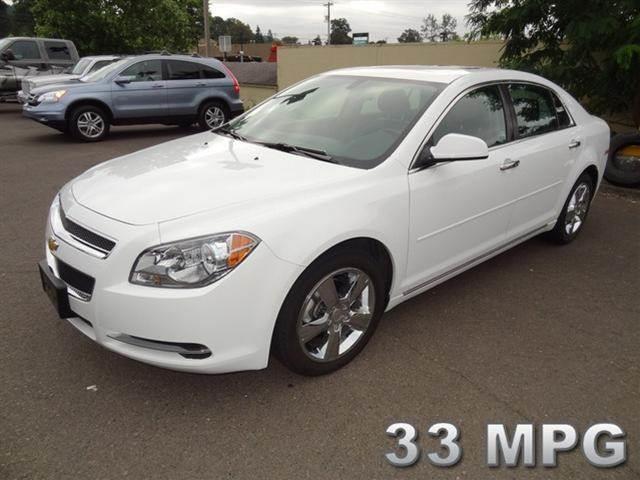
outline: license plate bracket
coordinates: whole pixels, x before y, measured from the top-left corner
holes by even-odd
[[[38,264],[42,288],[49,298],[57,312],[59,317],[64,319],[78,316],[70,309],[69,298],[66,284],[61,280],[54,276],[45,259]]]

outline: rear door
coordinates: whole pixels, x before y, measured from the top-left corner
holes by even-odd
[[[163,78],[161,60],[142,60],[126,68],[120,73],[119,77],[127,79],[128,83],[118,83],[116,78],[112,84],[112,98],[114,117],[120,120],[129,120],[152,121],[165,118],[168,114],[166,82]]]
[[[557,96],[548,88],[534,84],[513,82],[504,86],[512,103],[512,118],[515,124],[517,150],[512,159],[518,162],[517,167],[508,172],[510,180],[509,186],[514,203],[513,215],[509,223],[508,238],[512,239],[532,232],[555,220],[561,200],[560,195],[569,172],[577,158],[577,154],[582,142],[577,128]]]
[[[207,80],[202,78],[202,65],[195,62],[180,60],[165,60],[166,70],[166,86],[168,94],[168,107],[169,115],[174,116],[183,116],[196,115],[198,110],[200,93],[206,88]]]

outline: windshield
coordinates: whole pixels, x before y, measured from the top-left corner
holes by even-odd
[[[84,82],[93,82],[101,80],[105,78],[115,71],[122,67],[130,59],[122,59],[91,73],[82,77],[80,80]]]
[[[84,58],[86,59],[80,59],[76,65],[72,69],[71,73],[75,75],[79,75],[83,73],[91,62],[91,61],[92,60]]]
[[[337,163],[354,167],[368,169],[379,165],[399,144],[422,114],[444,88],[444,84],[395,79],[340,75],[326,75],[309,79],[277,95],[241,117],[230,122],[226,128],[238,138],[244,137],[247,141],[300,147],[324,153]]]
[[[10,40],[9,38],[4,38],[0,39],[0,50],[2,50],[5,46],[9,44]]]

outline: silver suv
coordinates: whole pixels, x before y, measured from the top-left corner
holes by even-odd
[[[125,58],[82,78],[32,89],[23,108],[23,115],[51,127],[70,134],[83,141],[99,141],[107,136],[111,125],[142,124],[158,123],[168,125],[189,126],[196,122],[203,129],[216,128],[243,112],[243,104],[239,97],[240,87],[237,80],[222,62],[214,59],[183,55],[154,54]]]

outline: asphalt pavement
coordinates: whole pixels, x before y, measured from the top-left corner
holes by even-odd
[[[107,141],[96,144],[78,144],[57,132],[23,118],[16,104],[0,104],[0,247],[0,284],[0,479],[289,479],[486,479],[529,478],[572,479],[640,479],[640,196],[611,190],[599,193],[581,236],[570,246],[558,247],[537,237],[386,313],[372,341],[356,361],[340,371],[318,379],[293,375],[274,359],[266,370],[215,376],[203,376],[166,371],[123,358],[96,345],[57,316],[40,287],[36,264],[44,255],[43,231],[49,204],[60,187],[86,169],[104,160],[185,135],[182,129],[159,126],[115,128]],[[486,466],[485,431],[487,423],[534,423],[539,431],[541,423],[571,423],[582,434],[589,425],[607,420],[619,424],[627,434],[628,462],[615,469],[598,469],[590,465],[579,450],[560,454],[558,468],[491,469]],[[425,451],[435,450],[437,442],[425,433],[432,423],[453,422],[460,430],[463,459],[453,468],[435,468],[424,459],[403,471],[388,465],[383,454],[393,449],[394,440],[384,434],[387,427],[398,420],[413,423],[421,434],[419,441]]]

